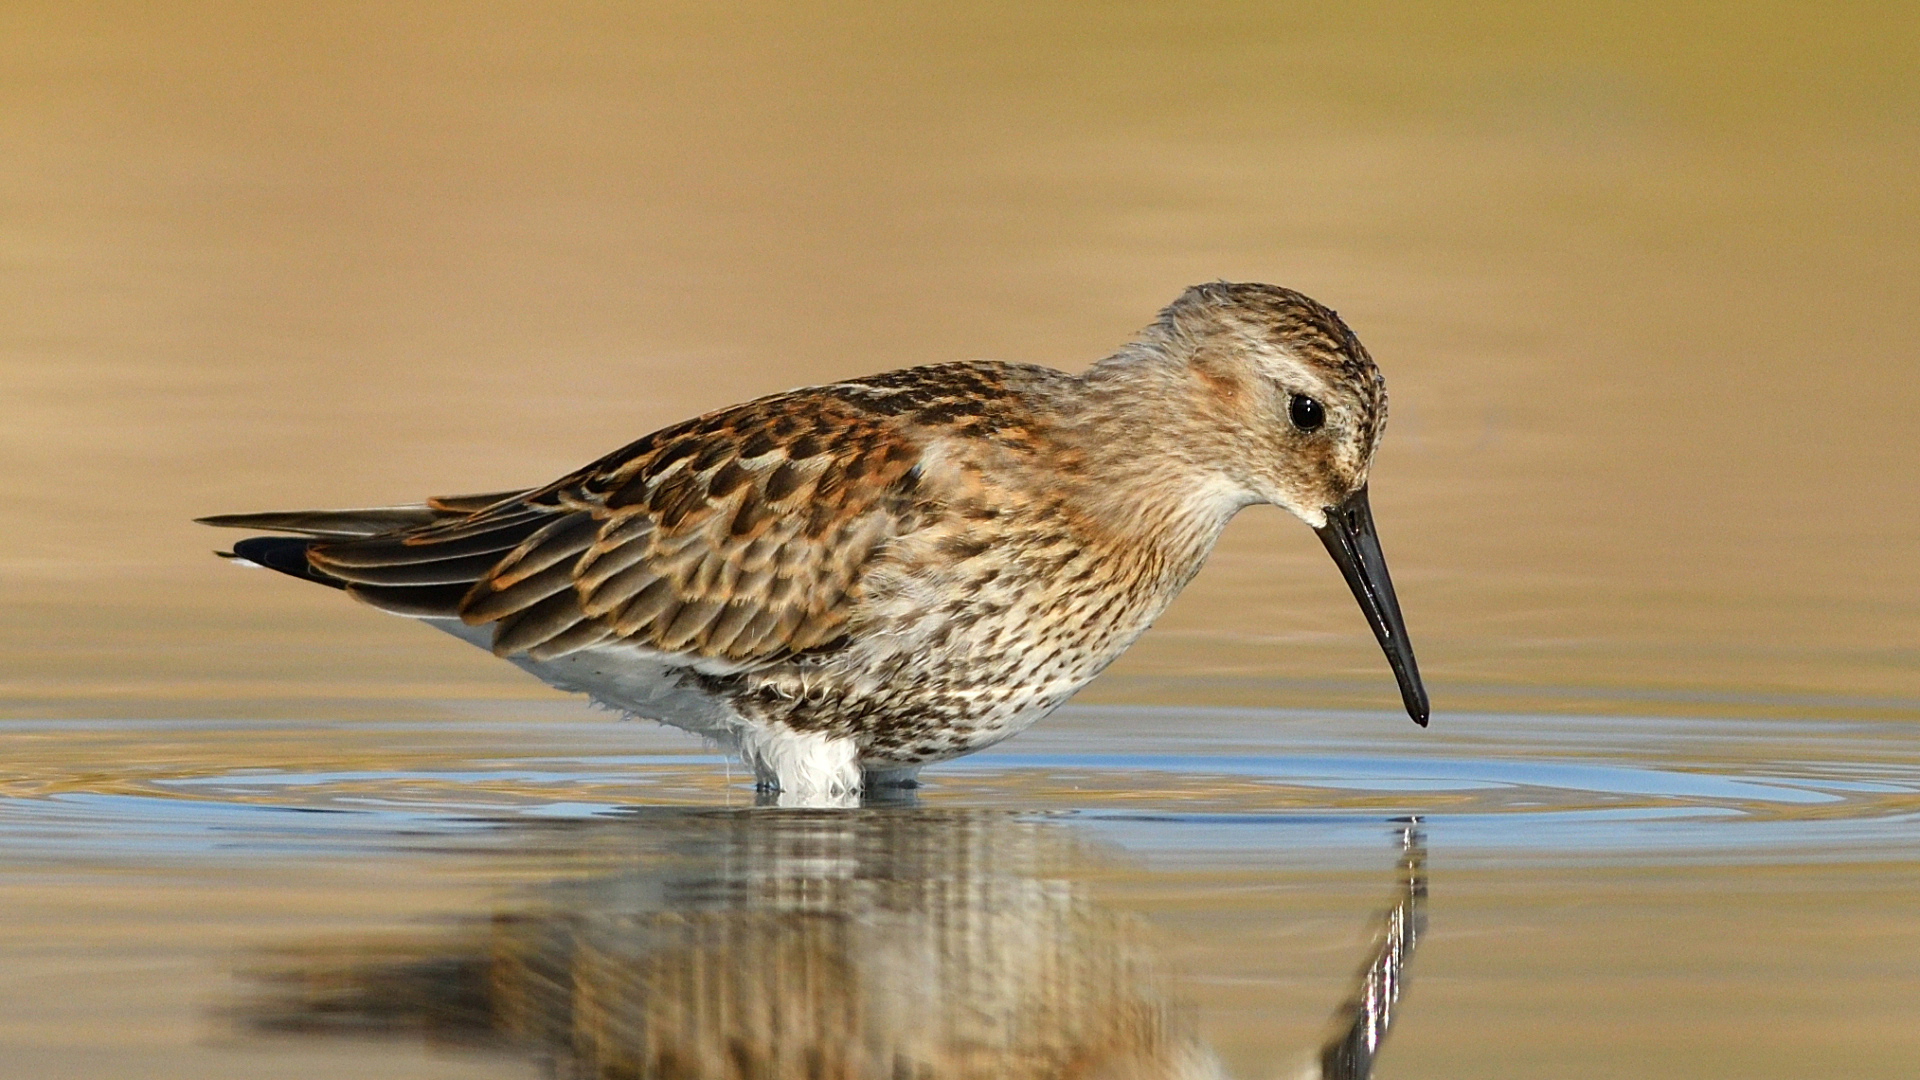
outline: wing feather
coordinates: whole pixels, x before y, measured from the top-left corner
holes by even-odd
[[[501,552],[485,552],[414,562],[385,561],[365,566],[342,566],[326,558],[325,551],[309,551],[309,561],[324,572],[354,584],[398,586],[421,586],[463,583],[469,586],[480,577],[486,575],[500,560]]]
[[[474,586],[460,613],[471,625],[500,620],[527,604],[560,606],[550,575],[565,566],[579,620],[603,629],[608,638],[570,629],[570,640],[614,641],[723,666],[751,666],[821,646],[843,635],[852,615],[858,577],[892,538],[918,525],[928,509],[915,490],[921,447],[899,426],[818,391],[796,393],[727,410],[654,435],[554,486],[543,499],[574,509],[575,520],[538,533]],[[517,629],[495,647],[519,647],[530,631]],[[541,567],[521,578],[521,567]]]
[[[550,594],[499,619],[495,626],[492,648],[495,654],[504,657],[542,645],[580,626],[585,620],[571,591]]]
[[[563,592],[577,613],[579,605],[570,564],[555,564],[540,572],[505,585],[496,585],[496,579],[483,578],[474,585],[463,602],[460,611],[461,618],[471,626],[503,620]]]
[[[210,522],[301,533],[315,538],[305,550],[310,567],[378,608],[415,616],[457,616],[469,625],[493,624],[493,651],[542,659],[616,642],[717,671],[740,670],[836,644],[856,617],[862,576],[895,538],[926,522],[933,506],[918,489],[922,448],[912,427],[896,415],[871,411],[827,387],[747,403],[657,432],[557,482],[531,491],[434,499],[422,506],[360,511],[228,516]]]
[[[526,648],[527,655],[534,660],[549,660],[601,644],[612,638],[612,632],[597,620],[584,620],[540,643]]]
[[[599,523],[588,513],[574,512],[548,524],[527,538],[493,569],[492,578],[497,587],[510,587],[527,578],[550,569],[565,561],[571,563],[594,542],[599,532]]]
[[[313,553],[315,565],[343,575],[362,568],[411,566],[478,555],[491,555],[496,563],[551,520],[550,513],[529,509],[499,518],[438,522],[424,529],[403,531],[350,543],[331,543],[316,547]]]
[[[423,505],[342,510],[316,510],[216,515],[196,518],[197,523],[216,527],[250,529],[308,536],[313,538],[340,539],[370,536],[429,525],[443,516],[431,507]]]
[[[432,497],[427,500],[427,505],[433,509],[461,515],[475,514],[497,504],[518,499],[527,494],[523,488],[511,491],[492,493]]]
[[[646,628],[653,625],[660,617],[677,608],[681,599],[670,580],[654,576],[631,600],[608,613],[617,634],[628,639],[643,638]]]
[[[347,592],[377,608],[398,615],[423,618],[443,618],[455,615],[470,586],[466,583],[405,587],[365,585],[348,585]]]

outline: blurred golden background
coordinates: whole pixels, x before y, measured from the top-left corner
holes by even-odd
[[[1437,709],[1920,713],[1920,379],[1920,27],[1908,4],[966,4],[911,7],[744,3],[11,4],[0,11],[0,716],[352,716],[549,693],[454,641],[208,556],[228,539],[187,520],[220,511],[377,504],[541,482],[669,421],[765,392],[918,363],[984,356],[1079,368],[1114,348],[1189,282],[1217,278],[1274,280],[1338,307],[1387,372],[1394,418],[1373,478],[1374,506]],[[1392,680],[1338,575],[1305,528],[1266,508],[1242,516],[1188,596],[1086,696],[1096,701],[1394,706]]]

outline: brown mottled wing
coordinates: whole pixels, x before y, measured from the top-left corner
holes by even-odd
[[[819,391],[798,391],[709,415],[656,433],[553,485],[478,510],[458,520],[383,537],[315,545],[307,554],[312,565],[376,605],[411,614],[456,615],[470,625],[494,624],[493,651],[542,659],[615,640],[680,657],[713,671],[735,670],[832,644],[847,628],[860,575],[888,539],[914,527],[925,511],[916,493],[920,449],[894,422]]]

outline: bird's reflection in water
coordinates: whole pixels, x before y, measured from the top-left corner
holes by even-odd
[[[1335,1012],[1333,1030],[1321,1049],[1319,1063],[1322,1080],[1363,1080],[1371,1075],[1374,1059],[1397,1014],[1405,968],[1426,928],[1427,875],[1425,845],[1416,821],[1409,819],[1400,830],[1400,886],[1396,903],[1379,918],[1369,961],[1360,974],[1349,996]]]
[[[552,830],[547,848],[571,873],[491,918],[406,939],[285,949],[263,958],[248,973],[261,991],[241,1011],[242,1024],[257,1031],[358,1034],[422,1031],[439,1040],[497,1045],[541,1057],[556,1076],[604,1078],[966,1078],[1075,1077],[1129,1080],[1223,1075],[1156,964],[1143,923],[1095,903],[1086,880],[1114,857],[1062,821],[989,811],[890,807],[849,811],[645,811]],[[1409,831],[1406,895],[1387,917],[1380,949],[1321,1058],[1327,1077],[1365,1077],[1397,996],[1400,971],[1423,915],[1424,872]]]

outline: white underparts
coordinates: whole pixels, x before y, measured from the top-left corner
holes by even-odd
[[[816,798],[834,799],[859,793],[863,778],[855,741],[846,737],[834,738],[822,733],[795,732],[782,725],[742,726],[737,729],[735,741],[739,754],[763,785],[773,786],[785,794],[805,799]]]
[[[740,757],[754,773],[759,787],[782,792],[781,804],[830,805],[856,799],[866,779],[879,784],[909,783],[918,767],[882,769],[864,777],[856,741],[746,719],[722,699],[684,677],[684,672],[634,650],[588,650],[545,661],[533,661],[521,654],[510,661],[557,689],[588,694],[593,700],[632,717],[653,720],[701,735]],[[491,626],[469,626],[456,619],[431,618],[420,620],[479,647],[487,649],[493,636]]]

